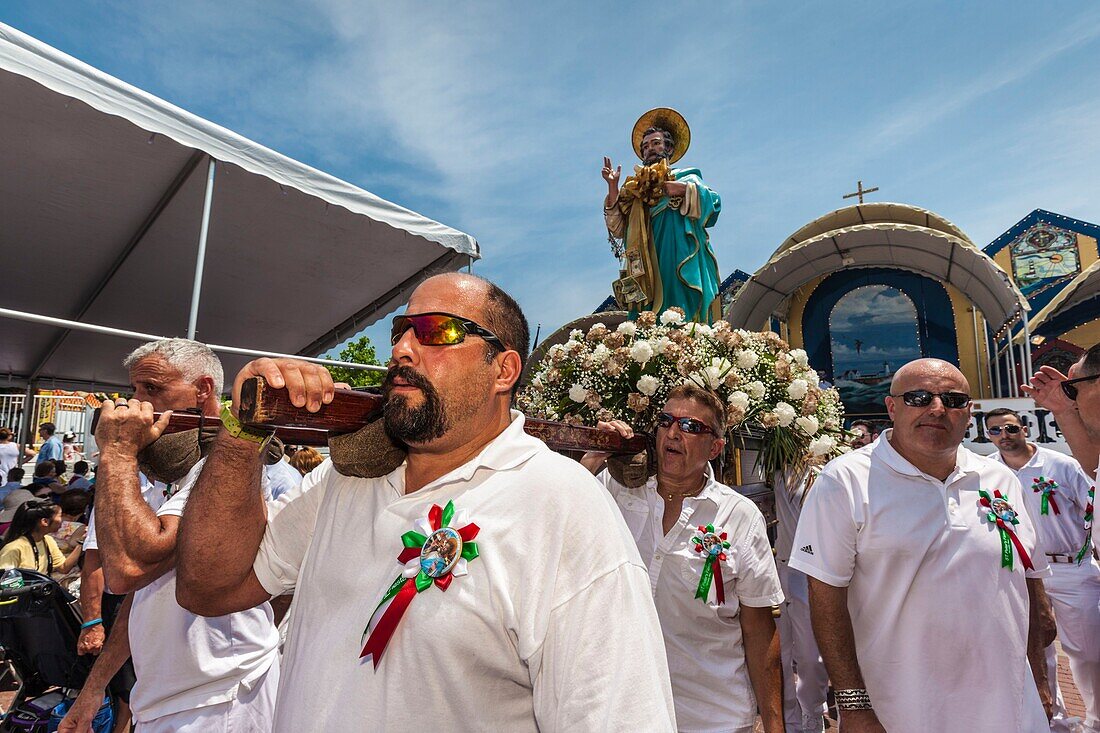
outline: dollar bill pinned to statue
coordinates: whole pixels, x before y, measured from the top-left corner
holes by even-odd
[[[675,180],[667,161],[663,160],[648,166],[636,165],[632,176],[628,177],[620,189],[616,205],[628,222],[628,231],[638,234],[627,239],[621,259],[620,277],[612,283],[614,297],[623,310],[638,310],[653,302],[656,291],[660,286],[657,262],[651,261],[654,250],[650,241],[651,233],[649,210],[665,196],[665,182]]]

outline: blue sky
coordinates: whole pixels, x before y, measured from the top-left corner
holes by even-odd
[[[168,3],[34,1],[0,3],[0,19],[98,68],[279,151],[477,237],[485,258],[473,268],[514,294],[544,333],[590,310],[605,297],[617,272],[602,224],[601,156],[633,166],[628,134],[638,114],[653,106],[678,107],[692,126],[692,146],[686,158],[723,197],[723,213],[711,236],[722,276],[736,268],[754,272],[789,233],[840,205],[859,179],[882,188],[874,198],[929,207],[959,225],[981,247],[1036,207],[1100,222],[1100,5],[1088,2],[775,2],[652,3],[354,2],[350,0],[251,2],[180,0]],[[383,358],[389,353],[382,326],[368,330]]]

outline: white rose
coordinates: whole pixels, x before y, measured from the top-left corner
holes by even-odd
[[[636,389],[645,396],[653,396],[657,390],[660,384],[659,380],[657,378],[650,375],[643,375],[636,384]]]
[[[778,418],[780,427],[789,427],[795,419],[797,412],[793,406],[788,403],[780,401],[775,407],[774,412]]]
[[[808,366],[808,355],[806,351],[802,349],[795,349],[790,352],[791,357],[795,363],[802,367]]]
[[[570,340],[582,340],[584,337],[584,332],[579,329],[574,329],[570,331],[569,336]]]
[[[730,405],[741,410],[747,410],[750,403],[749,395],[742,391],[738,390],[731,393],[728,399]]]
[[[654,349],[657,354],[664,354],[671,341],[667,336],[661,336],[650,341]]]
[[[836,441],[830,435],[823,435],[811,441],[808,447],[812,455],[816,457],[824,456],[833,452],[836,447]]]
[[[598,365],[603,364],[610,356],[610,350],[602,343],[596,346],[591,355],[594,362]]]
[[[759,361],[759,357],[757,353],[751,350],[744,349],[737,352],[736,357],[738,367],[744,369],[751,369],[755,367]]]
[[[562,352],[565,351],[565,347],[560,344],[554,344],[549,348],[548,353],[549,356],[553,356]]]
[[[567,342],[565,346],[565,350],[567,354],[574,354],[583,350],[585,346],[584,342],[572,340]]]
[[[588,391],[586,388],[579,384],[573,384],[569,390],[568,395],[571,400],[578,403],[583,403],[587,397]]]
[[[711,366],[719,370],[720,374],[726,375],[733,368],[733,364],[727,359],[719,357],[716,357],[711,360]]]
[[[797,427],[803,431],[806,435],[811,436],[815,435],[819,429],[819,423],[816,417],[812,416],[803,416],[797,418],[794,422]]]
[[[673,325],[682,323],[684,319],[680,313],[670,310],[665,310],[660,316],[660,323],[667,326],[669,325]]]
[[[617,328],[617,332],[627,336],[632,336],[636,333],[637,327],[633,321],[627,320],[620,324]]]
[[[787,393],[790,398],[794,400],[802,400],[808,392],[809,384],[805,379],[794,379],[787,388]]]
[[[696,340],[709,338],[713,335],[713,331],[707,324],[697,323],[694,327],[694,337]]]
[[[651,343],[645,340],[638,340],[631,348],[630,353],[633,360],[639,363],[644,364],[655,355]]]
[[[746,392],[752,400],[759,400],[763,399],[766,393],[766,388],[764,384],[758,380],[750,383],[745,387]]]

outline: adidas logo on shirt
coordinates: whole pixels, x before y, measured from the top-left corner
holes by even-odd
[[[807,545],[799,549],[801,550],[799,551],[812,555],[814,554],[813,549],[811,545]]]

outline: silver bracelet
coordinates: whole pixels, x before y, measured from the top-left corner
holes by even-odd
[[[869,710],[873,709],[869,695],[866,689],[854,689],[834,690],[834,693],[838,710]]]

